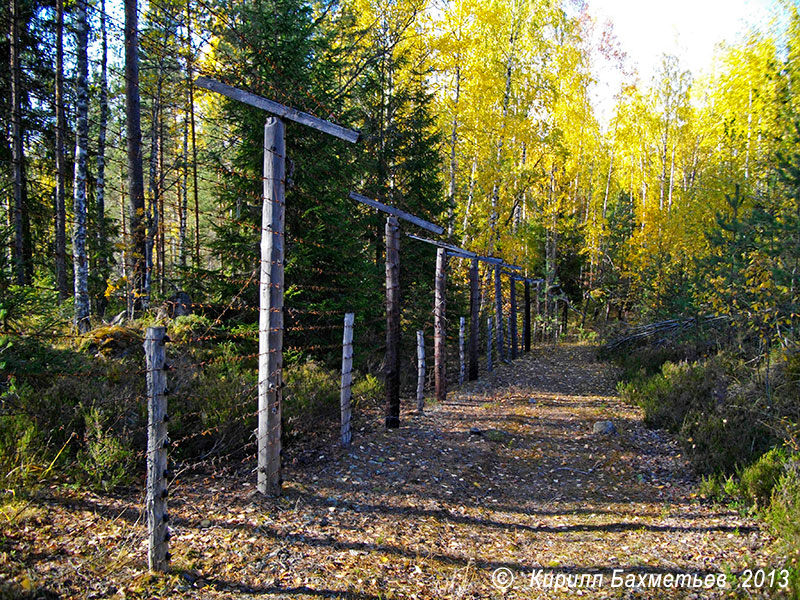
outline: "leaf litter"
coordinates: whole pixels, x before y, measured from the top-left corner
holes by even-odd
[[[383,599],[608,597],[691,597],[692,590],[611,588],[610,581],[614,568],[627,573],[738,573],[747,568],[780,568],[784,559],[774,554],[771,536],[755,521],[732,510],[700,501],[695,492],[698,482],[675,441],[667,433],[644,428],[641,412],[617,399],[613,367],[596,361],[591,346],[566,344],[542,348],[450,393],[446,402],[417,414],[407,400],[399,430],[384,431],[379,414],[362,415],[350,449],[338,448],[333,430],[328,438],[296,443],[286,454],[282,498],[264,498],[253,492],[253,458],[202,472],[186,472],[170,485],[171,567],[169,575],[149,575],[146,566],[146,528],[141,490],[112,494],[71,491],[55,485],[34,497],[19,516],[5,519],[0,546],[0,596],[38,598],[320,598]],[[566,574],[603,573],[606,581],[602,588],[565,590],[539,589],[529,584],[533,569]],[[495,588],[492,573],[503,567],[515,576],[511,587]],[[694,590],[695,597],[738,597],[739,589]],[[593,424],[602,420],[611,420],[618,431],[612,435],[593,434]],[[746,597],[775,597],[777,589],[750,590]]]

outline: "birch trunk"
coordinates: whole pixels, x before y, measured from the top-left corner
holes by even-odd
[[[64,8],[63,0],[56,0],[56,48],[55,103],[56,126],[55,135],[55,161],[56,179],[55,202],[55,251],[56,285],[59,295],[59,302],[66,300],[70,293],[66,262],[66,171],[64,145],[64,141],[66,130],[66,123],[64,111],[64,78],[63,55]]]
[[[88,160],[88,24],[86,2],[77,2],[75,9],[76,52],[77,56],[76,91],[77,127],[73,191],[74,206],[73,245],[75,324],[81,333],[88,331],[90,324],[89,320],[90,308],[88,289],[88,266],[86,242],[87,234],[87,198],[86,191]]]
[[[105,283],[109,273],[106,250],[107,242],[107,234],[105,224],[105,159],[108,113],[108,82],[107,61],[108,49],[106,19],[106,0],[101,0],[100,20],[101,34],[101,74],[99,101],[100,107],[97,157],[96,198],[97,229],[96,234],[98,253],[98,268],[99,274]],[[97,301],[97,314],[102,317],[105,311],[105,285],[102,285],[100,294]]]

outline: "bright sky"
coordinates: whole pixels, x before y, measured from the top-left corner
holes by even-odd
[[[629,67],[636,67],[643,84],[648,85],[659,65],[663,53],[674,54],[679,57],[683,67],[692,71],[694,77],[711,68],[715,46],[724,41],[734,42],[741,33],[753,27],[765,28],[776,11],[776,0],[634,0],[587,0],[589,13],[597,20],[599,26],[609,20],[613,23],[615,33],[623,49],[627,53]],[[604,77],[601,72],[596,92],[600,111],[604,113],[610,100],[619,88],[620,78]]]

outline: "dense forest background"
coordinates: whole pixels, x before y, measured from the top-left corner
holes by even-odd
[[[700,474],[707,494],[771,510],[773,523],[793,554],[800,545],[800,434],[798,329],[800,282],[800,13],[792,2],[776,3],[775,22],[719,47],[706,73],[690,73],[676,56],[665,55],[653,80],[641,79],[607,23],[597,23],[580,0],[150,0],[9,0],[0,5],[0,128],[0,240],[0,483],[12,496],[53,476],[107,490],[129,482],[145,461],[142,329],[153,323],[168,324],[170,342],[173,460],[214,460],[251,454],[256,378],[264,113],[195,86],[199,75],[212,78],[362,132],[355,146],[294,123],[287,123],[286,267],[284,436],[290,440],[336,418],[343,314],[355,312],[355,419],[379,401],[384,345],[384,217],[348,198],[351,189],[445,226],[444,241],[521,266],[524,277],[544,279],[541,289],[568,300],[569,332],[583,339],[615,339],[605,350],[622,365],[621,397],[642,407],[648,424],[673,430]],[[410,390],[415,376],[415,331],[432,332],[434,253],[430,246],[401,238],[403,387]],[[450,259],[447,296],[449,356],[456,356],[458,317],[467,313],[467,263]],[[495,311],[492,270],[480,266],[481,327]],[[621,82],[606,118],[594,101],[596,86],[612,73]],[[536,323],[539,332],[554,316],[547,302]]]
[[[78,326],[134,305],[153,306],[181,289],[197,303],[226,304],[237,294],[255,299],[254,262],[258,231],[263,114],[195,88],[192,80],[203,74],[360,130],[363,139],[355,149],[293,124],[287,135],[292,169],[287,214],[290,300],[307,309],[352,309],[379,321],[382,219],[348,200],[352,188],[446,225],[448,240],[480,253],[498,255],[561,287],[590,322],[598,318],[647,319],[679,314],[718,313],[752,324],[762,337],[784,345],[794,338],[799,234],[797,8],[787,6],[772,32],[756,31],[718,50],[715,65],[701,78],[683,69],[677,57],[665,55],[656,78],[642,82],[616,43],[611,25],[593,22],[579,2],[305,2],[286,0],[253,3],[153,2],[134,8],[139,21],[143,205],[131,209],[128,181],[123,7],[115,3],[43,3],[15,0],[2,6],[3,44],[2,126],[5,133],[0,166],[4,214],[1,291],[7,329],[35,303],[74,309]],[[404,263],[408,306],[421,312],[431,293],[413,288],[432,269],[433,253],[409,243]],[[591,98],[593,85],[610,68],[623,74],[610,122],[599,122]],[[330,289],[313,289],[323,272]]]

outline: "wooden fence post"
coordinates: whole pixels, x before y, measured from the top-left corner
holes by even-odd
[[[524,304],[523,327],[523,338],[524,350],[526,353],[530,351],[531,343],[531,316],[530,281],[526,279],[524,283]]]
[[[511,358],[515,360],[518,356],[518,341],[517,318],[518,314],[516,296],[516,278],[512,275],[510,278],[510,316],[509,335],[511,339]]]
[[[493,370],[492,357],[493,340],[492,339],[492,317],[488,317],[487,320],[487,371],[490,372]]]
[[[167,428],[168,417],[167,412],[165,364],[166,357],[165,346],[165,327],[147,327],[144,345],[146,360],[146,374],[148,405],[148,435],[146,509],[148,528],[148,566],[151,571],[166,572],[169,558],[168,548],[167,505],[167,448],[169,444]]]
[[[352,377],[353,341],[354,313],[346,313],[344,320],[340,397],[341,419],[341,444],[344,448],[349,446],[352,438],[351,423],[351,389]]]
[[[466,369],[465,352],[465,338],[466,320],[464,316],[460,317],[459,338],[459,356],[460,360],[459,381],[459,385],[464,383]]]
[[[472,258],[471,263],[469,276],[470,280],[470,320],[469,343],[469,364],[468,381],[478,380],[478,356],[479,314],[480,304],[479,300],[478,259]]]
[[[399,271],[400,267],[399,250],[399,223],[397,217],[391,216],[386,218],[385,235],[386,254],[385,259],[386,287],[386,357],[385,361],[386,391],[385,424],[387,428],[399,428],[400,404],[399,394],[400,390],[399,374],[400,368],[399,346],[400,340],[400,284]]]
[[[505,352],[503,336],[502,293],[500,265],[496,265],[494,274],[495,286],[495,310],[496,334],[496,340],[498,360],[505,361]]]
[[[416,391],[417,407],[418,412],[423,412],[424,406],[424,389],[426,369],[425,356],[424,333],[422,330],[417,330],[417,354],[418,376],[417,387]]]
[[[276,117],[266,119],[264,131],[263,194],[261,245],[259,333],[258,404],[258,492],[278,496],[281,490],[281,414],[282,392],[283,297],[284,293],[284,219],[285,154],[284,123]]]
[[[446,252],[444,248],[437,248],[437,255],[435,281],[434,328],[435,393],[437,401],[442,402],[446,400],[446,330],[445,326],[446,304],[445,288],[446,284]]]
[[[541,289],[541,282],[537,282],[536,286],[535,307],[535,313],[536,317],[534,323],[535,336],[534,336],[537,341],[542,341],[541,335],[542,337],[541,313],[540,309]]]

